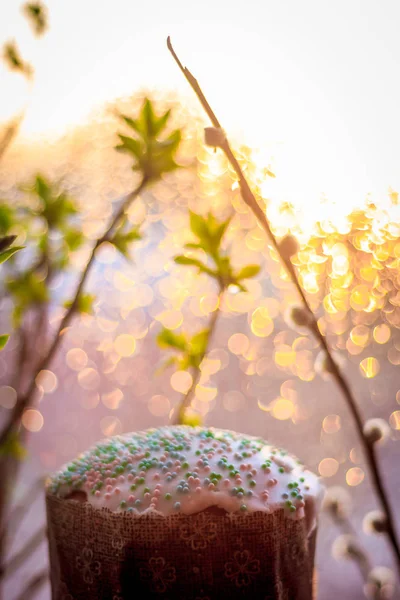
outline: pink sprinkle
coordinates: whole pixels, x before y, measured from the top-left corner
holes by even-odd
[[[125,477],[122,475],[120,475],[119,478],[119,482],[124,483],[125,481]]]
[[[236,478],[236,480],[235,480],[237,484],[241,485],[242,483],[242,479],[240,478]]]
[[[163,462],[167,459],[166,458],[165,454],[164,454],[160,456],[159,460],[162,462]]]
[[[240,466],[240,470],[242,471],[246,470],[247,467],[246,466],[243,462]]]
[[[300,501],[299,503],[298,501],[297,507],[299,508],[303,508],[305,506],[305,502],[304,501]]]
[[[134,495],[130,495],[128,498],[128,502],[132,503],[133,501],[134,503],[135,497]]]
[[[134,477],[131,473],[127,476],[127,480],[130,482],[133,481]]]
[[[154,496],[156,497],[160,496],[160,492],[161,493],[159,489],[155,489],[154,492]]]
[[[111,478],[111,483],[114,484],[117,482],[116,478]]]
[[[252,469],[251,472],[251,473],[254,477],[257,473],[257,470],[256,469]]]
[[[194,482],[194,477],[192,476],[191,475],[188,479],[188,483],[190,484]]]
[[[107,485],[106,487],[106,491],[109,492],[113,491],[112,490],[112,486],[111,485]]]
[[[271,470],[268,466],[265,470],[264,468],[264,472],[267,474],[271,473]]]
[[[111,496],[110,493],[106,493],[104,497],[106,501],[107,499],[107,501],[109,500]]]
[[[207,457],[209,458],[207,459],[212,459],[213,457],[213,453],[208,453]]]
[[[275,486],[278,482],[277,479],[270,479],[268,482],[268,486],[271,487]]]
[[[218,443],[216,442],[215,441],[212,445],[213,448],[217,448],[218,447]]]
[[[151,498],[151,494],[148,492],[147,491],[144,495],[144,498],[147,500]]]
[[[211,483],[208,485],[208,489],[211,490],[215,489],[215,485],[212,483]]]
[[[193,470],[193,472],[198,473],[199,472],[199,468],[197,467],[196,466]]]
[[[158,498],[156,497],[152,497],[151,499],[151,503],[155,505],[157,504],[158,500]]]
[[[161,483],[158,483],[155,487],[156,490],[160,490],[162,486]]]
[[[153,477],[154,480],[156,481],[160,480],[160,475],[159,473],[155,473]]]
[[[200,458],[197,462],[197,464],[199,467],[203,467],[204,465],[202,458],[201,460]]]
[[[120,490],[117,486],[114,490],[114,492],[117,496],[118,495],[120,494]]]
[[[202,449],[204,448],[204,444],[202,441],[199,445],[199,448]]]
[[[134,482],[135,484],[138,483],[139,479],[139,476],[137,476],[134,478]]]
[[[195,479],[194,477],[194,484],[197,485],[195,486],[200,485],[200,480],[197,476]]]
[[[197,493],[201,493],[202,489],[201,491],[201,487],[196,487],[195,492]]]
[[[208,473],[211,471],[211,467],[208,465],[207,464],[204,468],[204,470],[207,474]]]
[[[220,448],[217,450],[218,454],[221,454],[223,452],[222,448]]]
[[[252,467],[252,466],[249,462],[247,465],[247,469],[251,471]]]
[[[176,460],[174,464],[177,465],[175,466],[181,465],[181,461],[180,460]]]
[[[141,471],[139,475],[141,477],[145,477],[146,476],[146,472],[145,471]]]
[[[228,486],[230,485],[230,480],[228,479],[224,479],[223,481],[223,485],[227,487]]]
[[[180,467],[182,466],[177,466],[176,468],[176,472],[180,472],[182,468]]]
[[[100,495],[100,491],[98,490],[96,490],[95,495],[95,497],[99,497]]]
[[[156,505],[155,504],[151,504],[150,503],[149,508],[154,509],[156,508]]]
[[[172,475],[171,472],[168,471],[166,474],[166,478],[167,477]]]

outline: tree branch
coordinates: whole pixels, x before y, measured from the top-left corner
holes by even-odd
[[[171,424],[183,424],[185,413],[188,407],[189,408],[195,392],[198,383],[200,379],[201,373],[200,366],[194,370],[191,385],[178,406],[174,416],[171,420]],[[221,314],[220,306],[226,289],[225,287],[220,287],[218,307],[212,312],[207,330],[209,330],[206,347],[201,357],[199,365],[203,361],[206,355],[208,354],[210,345],[215,333],[217,322]]]
[[[27,559],[40,545],[46,538],[46,527],[44,526],[31,536],[23,547],[13,556],[9,560],[4,566],[3,573],[0,573],[0,579],[2,576],[7,577],[12,576],[14,572],[22,566]]]
[[[7,535],[7,542],[12,543],[12,538],[22,520],[23,517],[27,510],[35,500],[37,496],[43,489],[44,479],[43,477],[38,477],[28,489],[21,499],[13,508],[2,525],[3,525],[3,529],[0,533],[0,547],[2,547],[4,539]]]
[[[35,371],[32,376],[29,386],[25,394],[19,396],[8,422],[0,434],[0,446],[3,444],[13,429],[19,422],[25,409],[31,402],[36,389],[36,378],[38,374],[49,366],[61,342],[63,332],[71,321],[78,305],[81,294],[93,266],[97,249],[105,242],[111,239],[122,219],[124,214],[128,208],[144,189],[147,184],[147,179],[143,178],[137,188],[127,196],[122,203],[115,216],[112,217],[105,233],[100,236],[96,241],[92,249],[87,263],[81,275],[71,304],[65,313],[60,323],[56,333],[47,351],[36,367]]]
[[[47,582],[49,578],[49,574],[47,570],[43,570],[32,577],[28,582],[26,586],[16,600],[31,600],[35,595],[40,588]]]
[[[389,504],[381,475],[373,448],[367,441],[363,433],[363,421],[355,399],[348,383],[339,368],[333,357],[326,339],[319,329],[316,319],[311,309],[292,264],[282,255],[280,247],[271,229],[265,213],[258,203],[230,146],[226,136],[220,147],[228,159],[238,178],[243,200],[252,211],[267,234],[273,247],[276,251],[281,261],[297,290],[302,302],[312,321],[311,329],[325,352],[331,366],[331,373],[343,395],[354,420],[355,424],[369,467],[376,493],[379,498],[387,520],[387,534],[395,556],[399,572],[400,572],[400,546],[396,536],[393,513]],[[215,128],[222,129],[220,123],[205,96],[196,79],[187,68],[183,66],[172,46],[170,38],[168,36],[167,45],[175,61],[195,93]]]

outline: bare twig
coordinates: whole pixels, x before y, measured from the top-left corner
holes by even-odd
[[[387,533],[400,572],[400,546],[396,536],[393,514],[389,504],[373,446],[368,443],[363,433],[363,421],[355,399],[347,381],[341,372],[333,357],[326,339],[319,329],[316,319],[311,309],[293,266],[281,253],[280,246],[271,229],[264,211],[258,203],[230,146],[226,137],[220,146],[237,175],[242,195],[244,201],[252,211],[267,234],[283,265],[296,288],[304,306],[312,321],[311,329],[323,348],[329,361],[331,374],[342,392],[355,423],[356,427],[369,467],[376,493],[379,498],[387,520]],[[221,125],[205,96],[197,81],[188,68],[183,66],[172,46],[170,39],[168,36],[167,45],[175,61],[197,96],[214,127],[222,130]]]
[[[4,577],[8,577],[14,574],[15,571],[20,568],[27,559],[40,545],[46,538],[46,527],[44,526],[31,536],[23,547],[13,556],[9,560],[4,566],[3,573]],[[0,572],[0,576],[2,575]]]
[[[0,162],[7,150],[17,133],[24,115],[20,115],[12,120],[10,124],[6,128],[2,137],[0,140]]]
[[[372,563],[370,557],[367,552],[362,546],[360,542],[359,537],[349,518],[345,515],[334,514],[330,512],[330,516],[337,527],[343,534],[350,536],[354,539],[357,544],[358,552],[353,557],[354,562],[356,563],[364,582],[366,582],[369,574],[372,569]]]
[[[6,522],[2,523],[3,528],[0,532],[0,547],[2,547],[3,541],[7,535],[8,546],[12,543],[12,539],[20,524],[25,513],[35,500],[38,495],[43,489],[44,479],[43,477],[38,477],[28,489],[21,499],[13,508],[7,518]]]
[[[143,178],[136,189],[125,198],[115,216],[112,217],[105,233],[100,236],[96,241],[92,249],[87,263],[81,275],[71,304],[64,315],[49,347],[47,351],[37,366],[31,380],[26,393],[19,396],[9,419],[2,431],[0,435],[0,446],[4,443],[8,436],[18,424],[26,407],[31,403],[36,390],[36,378],[40,371],[47,368],[55,355],[62,338],[62,334],[71,321],[78,306],[81,294],[93,266],[97,249],[105,242],[111,239],[122,219],[124,214],[128,208],[144,189],[147,184],[147,179]]]
[[[191,384],[188,390],[182,399],[171,421],[172,424],[179,424],[183,423],[186,410],[189,408],[201,375],[200,366],[194,370]],[[208,332],[207,344],[201,357],[199,362],[200,364],[208,353],[212,340],[214,336],[218,319],[221,313],[220,308],[225,290],[225,288],[221,287],[219,292],[218,305],[215,311],[212,312],[208,327]]]
[[[49,579],[49,572],[45,569],[33,576],[28,582],[26,586],[16,600],[30,600],[35,597],[37,592]]]

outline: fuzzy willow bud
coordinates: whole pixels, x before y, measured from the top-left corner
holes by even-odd
[[[379,566],[372,569],[368,575],[367,581],[364,587],[365,596],[370,600],[374,600],[378,599],[387,600],[394,598],[395,590],[395,577],[393,571],[388,568]]]
[[[365,562],[365,554],[362,548],[357,540],[353,536],[346,534],[337,537],[332,546],[332,554],[335,559],[338,560],[346,559],[351,560],[355,560],[359,562]]]
[[[388,438],[390,431],[389,427],[386,421],[382,419],[378,418],[374,418],[367,421],[364,426],[364,436],[367,441],[371,446],[377,443],[382,443]]]
[[[225,143],[226,139],[225,132],[221,128],[211,127],[207,127],[204,129],[205,137],[205,141],[206,145],[216,148],[217,147],[221,148]]]
[[[385,514],[378,510],[368,512],[363,519],[363,529],[365,533],[370,534],[379,534],[387,532],[387,520]]]
[[[291,235],[287,235],[281,240],[279,244],[280,252],[285,261],[287,262],[297,253],[299,249],[299,245],[297,239]]]

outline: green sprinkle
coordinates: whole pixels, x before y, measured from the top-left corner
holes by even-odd
[[[170,500],[171,498],[172,497],[170,493],[166,493],[164,497],[166,500]]]
[[[144,483],[145,481],[146,480],[142,477],[140,477],[138,481],[138,483],[139,485]]]
[[[294,512],[296,511],[296,507],[293,505],[289,508],[290,512]]]
[[[280,473],[284,473],[285,471],[283,467],[280,467],[279,470]]]
[[[241,511],[243,512],[247,511],[247,506],[248,505],[242,504],[240,508]]]

